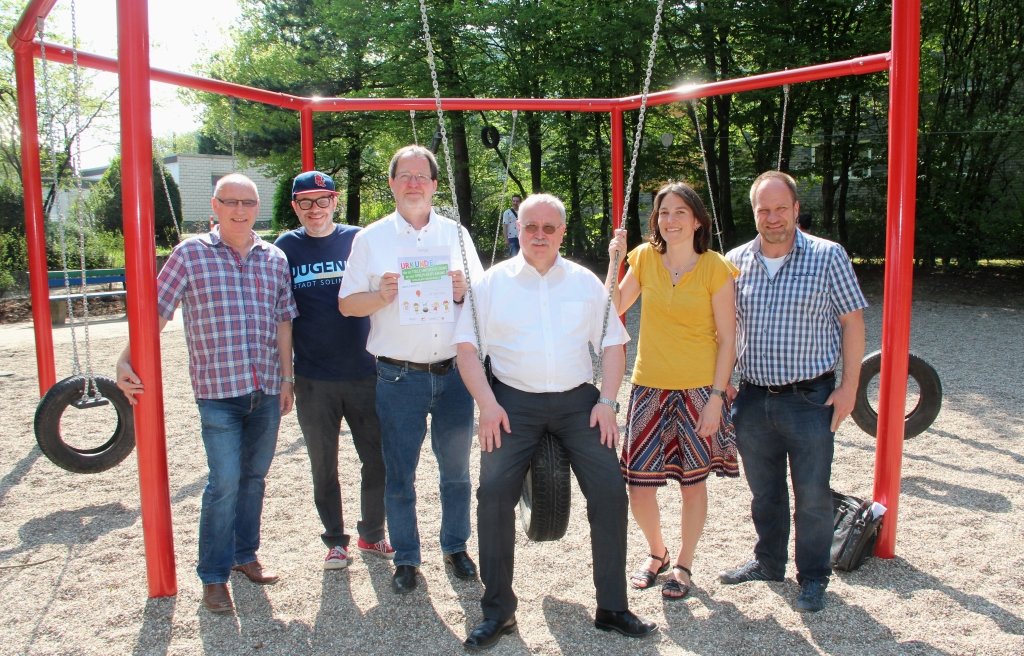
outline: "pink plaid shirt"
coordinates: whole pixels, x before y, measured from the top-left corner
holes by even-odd
[[[253,233],[254,245],[243,260],[220,239],[218,227],[213,232],[188,239],[175,248],[157,277],[158,313],[170,321],[178,304],[182,305],[185,332],[189,355],[189,372],[196,399],[220,399],[238,397],[260,389],[267,394],[278,394],[280,390],[280,364],[277,343],[277,323],[293,319],[299,314],[292,294],[290,274],[286,257],[282,251]]]

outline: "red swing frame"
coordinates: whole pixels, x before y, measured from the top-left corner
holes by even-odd
[[[153,194],[152,190],[150,81],[157,81],[290,109],[299,112],[302,169],[314,169],[313,112],[321,111],[435,110],[435,99],[360,99],[300,97],[149,67],[148,6],[146,0],[117,0],[118,59],[78,52],[79,65],[118,74],[122,156],[122,182],[128,316],[132,363],[148,386],[134,409],[149,597],[177,595],[171,517],[156,297]],[[886,254],[883,298],[881,375],[873,498],[889,508],[874,554],[885,559],[895,556],[910,331],[915,214],[920,32],[920,0],[893,0],[890,52],[737,79],[690,85],[648,95],[648,106],[829,78],[888,71],[890,84]],[[7,40],[14,52],[22,158],[26,232],[40,396],[56,383],[48,291],[34,58],[40,56],[41,46],[35,39],[37,21],[47,16],[58,0],[31,0]],[[622,114],[640,108],[641,96],[600,99],[442,99],[444,110],[511,110],[609,112],[611,117],[612,206],[614,226],[622,222],[624,141]],[[70,47],[46,43],[47,60],[68,64],[74,62]]]

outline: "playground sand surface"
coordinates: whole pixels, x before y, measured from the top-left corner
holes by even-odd
[[[1022,309],[984,305],[915,302],[911,348],[939,370],[944,388],[943,410],[930,430],[906,442],[895,559],[870,559],[860,570],[832,577],[823,613],[801,615],[791,608],[798,590],[791,563],[785,582],[722,586],[715,574],[747,559],[755,539],[749,516],[749,493],[743,480],[711,479],[709,520],[694,562],[694,592],[684,601],[663,601],[658,590],[628,592],[631,609],[661,626],[655,636],[640,642],[595,630],[589,534],[582,497],[576,486],[568,536],[558,542],[532,543],[518,534],[515,588],[519,596],[518,632],[501,640],[493,654],[1019,654],[1024,652],[1024,394],[1019,378],[1024,366]],[[260,558],[283,576],[276,586],[256,587],[236,573],[231,581],[238,614],[217,617],[201,609],[201,584],[194,573],[199,505],[206,472],[180,327],[173,325],[162,335],[168,458],[178,592],[176,597],[148,599],[135,455],[110,471],[91,475],[71,474],[50,463],[36,447],[32,427],[38,392],[30,323],[0,327],[0,390],[7,399],[0,431],[0,654],[271,655],[326,654],[458,654],[465,636],[480,619],[480,583],[460,581],[446,572],[437,543],[439,520],[436,464],[425,444],[419,471],[419,518],[424,560],[418,590],[400,598],[390,591],[391,564],[355,553],[348,570],[323,572],[320,527],[313,504],[308,461],[294,412],[283,420],[277,454],[268,479]],[[848,419],[837,434],[833,487],[866,498],[872,493],[874,441]],[[93,361],[108,373],[127,336],[124,320],[107,320],[93,327]],[[358,510],[357,459],[346,431],[341,452],[344,500],[351,532]],[[670,549],[679,547],[679,493],[671,487],[659,495]],[[640,530],[630,521],[628,569],[639,566],[648,552]],[[69,330],[56,330],[58,379],[70,373]],[[867,315],[869,351],[879,347],[881,300],[874,296]],[[625,404],[628,384],[618,398]]]

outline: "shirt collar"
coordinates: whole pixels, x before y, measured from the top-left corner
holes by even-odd
[[[514,277],[521,275],[525,272],[529,272],[538,277],[542,275],[531,265],[527,263],[521,251],[509,261],[511,270],[511,275]],[[559,254],[556,259],[548,273],[555,270],[569,271],[569,267],[568,262]]]
[[[201,241],[214,247],[228,247],[222,239],[220,235],[220,227],[217,223],[211,231],[198,237]],[[253,242],[252,250],[258,248],[264,250],[269,249],[270,243],[262,240],[256,231],[251,231]]]
[[[808,242],[807,238],[801,230],[796,229],[794,244],[792,249],[786,256],[798,250],[803,250]],[[763,255],[762,250],[762,238],[760,234],[757,234],[751,244],[751,252],[756,255]]]
[[[392,216],[396,233],[400,235],[408,231],[416,232],[416,229],[404,218],[396,208]],[[440,217],[432,207],[428,217],[428,221],[421,230],[428,230],[434,229],[439,225]]]

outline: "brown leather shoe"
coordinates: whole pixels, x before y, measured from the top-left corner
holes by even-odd
[[[233,604],[228,587],[226,583],[216,583],[214,584],[205,584],[203,594],[203,604],[206,609],[214,613],[228,613],[234,610]]]
[[[251,582],[261,585],[271,585],[279,581],[279,576],[273,571],[268,569],[264,569],[257,559],[248,563],[239,565],[235,565],[232,569],[243,573]]]

